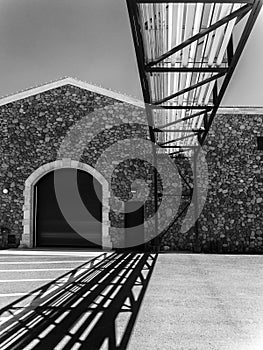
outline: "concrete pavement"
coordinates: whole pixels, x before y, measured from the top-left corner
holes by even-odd
[[[127,350],[263,350],[263,256],[235,255],[159,254],[150,275],[147,271],[148,267],[142,263],[141,273],[149,276],[147,289],[144,283],[140,285],[140,268],[135,274],[137,257],[132,258],[123,271],[117,272],[121,265],[113,263],[112,271],[94,270],[94,278],[100,278],[97,272],[102,273],[101,281],[107,281],[112,273],[112,283],[103,287],[101,282],[93,283],[89,277],[82,288],[89,288],[89,282],[95,299],[89,310],[89,301],[82,298],[85,307],[80,309],[79,318],[87,317],[91,311],[96,314],[101,312],[101,307],[105,305],[103,316],[112,318],[113,309],[118,315],[117,320],[113,318],[111,323],[104,323],[104,329],[97,328],[98,334],[108,331],[112,326],[116,327],[117,345],[123,334],[129,337],[128,333],[125,329],[129,316],[135,317],[131,337],[128,344]],[[67,271],[82,264],[82,260],[87,261],[91,256],[88,251],[86,257],[80,257],[79,252],[74,256],[54,255],[52,251],[48,254],[41,252],[36,255],[17,255],[5,251],[0,257],[0,270],[10,270],[0,272],[0,286],[2,294],[9,294],[8,300],[2,299],[2,303],[7,301],[12,302],[10,294],[16,290],[20,293],[25,293],[34,289],[39,285],[47,283],[49,279],[60,276]],[[129,313],[129,302],[118,304],[118,299],[122,299],[120,292],[112,299],[109,287],[121,291],[129,296],[131,288],[135,302]],[[136,308],[136,301],[143,284],[146,292],[137,313]],[[77,337],[76,328],[72,319],[71,337]],[[82,324],[83,330],[87,328],[91,332],[90,323]],[[128,287],[124,285],[133,279],[137,282]],[[96,289],[100,290],[104,292],[96,293]],[[64,346],[55,348],[62,350]],[[113,305],[114,298],[117,302]],[[94,323],[93,330],[97,327]]]
[[[159,255],[131,337],[128,349],[134,350],[263,350],[263,256],[231,255],[163,254]]]
[[[68,271],[73,269],[86,262],[96,256],[100,255],[103,252],[78,251],[70,251],[63,249],[48,249],[19,250],[12,249],[0,251],[0,309],[10,303],[43,285],[44,285],[62,275]]]

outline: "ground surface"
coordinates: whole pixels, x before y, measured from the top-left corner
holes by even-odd
[[[127,350],[263,350],[263,256],[200,255],[188,254],[160,254],[153,269],[149,284],[137,317]],[[89,260],[98,253],[72,252],[32,252],[30,256],[22,252],[18,255],[16,251],[1,251],[0,256],[0,301],[1,307],[25,294]],[[119,326],[116,322],[117,328],[117,333],[123,328],[123,324]]]
[[[134,330],[128,349],[133,350],[216,350],[263,350],[263,256],[200,255],[184,254],[165,254],[158,257]]]
[[[27,251],[3,250],[0,253],[0,309],[13,301],[41,286],[46,284],[51,281],[69,271],[88,261],[88,260],[101,253],[91,252],[75,251],[51,250]]]

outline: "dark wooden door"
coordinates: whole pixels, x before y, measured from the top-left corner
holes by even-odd
[[[65,195],[62,196],[62,200],[65,200],[72,210],[71,215],[71,221],[74,221],[85,233],[85,237],[77,233],[71,226],[64,217],[60,209],[56,196],[54,185],[54,171],[49,173],[40,179],[35,188],[35,232],[36,246],[60,246],[83,247],[90,247],[101,246],[102,228],[101,222],[102,220],[102,189],[100,184],[88,173],[83,171],[72,169],[60,169],[56,170],[56,181],[58,180]],[[69,182],[76,178],[77,171],[77,183],[80,196],[82,201],[86,208],[84,216],[74,201],[74,197],[70,192]],[[93,243],[94,239],[98,244]]]

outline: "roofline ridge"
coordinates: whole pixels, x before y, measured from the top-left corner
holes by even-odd
[[[33,96],[46,91],[59,87],[64,86],[68,84],[94,92],[117,100],[117,101],[124,102],[140,107],[144,107],[144,102],[135,97],[119,92],[109,88],[105,88],[100,85],[85,81],[79,79],[79,78],[69,76],[65,76],[48,82],[43,83],[9,94],[0,97],[0,106],[26,98],[30,96]]]

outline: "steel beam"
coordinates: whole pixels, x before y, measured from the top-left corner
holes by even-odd
[[[215,80],[221,77],[226,74],[225,72],[223,73],[219,73],[209,78],[205,79],[202,81],[186,88],[171,95],[166,97],[161,100],[154,102],[153,101],[153,105],[158,105],[162,103],[166,102],[171,99],[175,98],[185,93],[202,86],[203,85]]]
[[[145,62],[145,55],[142,36],[141,31],[141,27],[138,10],[138,7],[135,1],[131,0],[126,0],[130,21],[132,33],[136,54],[139,72],[142,89],[145,105],[150,137],[152,144],[152,149],[154,168],[153,174],[154,194],[154,202],[155,212],[157,212],[158,208],[157,177],[157,162],[155,133],[153,131],[154,126],[153,121],[152,111],[150,107],[151,98],[150,93],[148,78],[144,68]],[[158,231],[158,215],[155,215],[155,235]]]
[[[170,146],[172,145],[168,146],[160,146],[160,145],[158,146],[165,149],[166,148],[172,148],[187,149],[194,149],[199,147],[199,145],[192,145],[184,146],[174,145]]]
[[[146,67],[151,67],[155,65],[174,54],[190,44],[208,34],[226,23],[227,23],[238,16],[248,12],[251,10],[252,6],[248,4],[237,10],[232,12],[232,13],[218,21],[209,27],[203,30],[199,33],[188,39],[183,42],[157,58],[147,63]]]
[[[221,68],[223,67],[215,68],[205,68],[199,67],[193,68],[181,67],[183,68],[169,67],[149,67],[145,66],[145,68],[146,72],[151,73],[165,73],[169,72],[174,73],[185,73],[183,72],[190,73],[200,72],[203,73],[223,73],[223,74],[227,73],[228,68]]]
[[[181,149],[175,152],[169,153],[168,154],[169,156],[173,156],[173,155],[185,152],[189,152],[189,150],[185,149],[186,150]]]
[[[213,104],[216,105],[217,105],[218,91],[218,86],[217,81],[216,81],[213,88]]]
[[[160,144],[158,145],[161,147],[164,145],[169,144],[173,142],[175,142],[188,138],[195,136],[196,136],[200,133],[198,132],[199,133],[194,133],[191,135],[182,136],[182,137],[172,140],[170,140]]]
[[[153,104],[149,106],[151,107],[149,108],[154,109],[172,109],[177,110],[175,109],[182,110],[184,109],[189,110],[204,110],[209,111],[213,110],[213,106],[199,105],[179,105],[153,105]]]
[[[174,121],[164,125],[160,126],[158,126],[158,129],[161,129],[169,126],[174,125],[181,122],[192,119],[199,116],[203,114],[207,114],[207,112],[205,111],[200,111],[202,112],[195,113],[191,115]]]
[[[236,1],[232,0],[215,0],[217,1],[209,0],[135,0],[139,5],[139,3],[144,4],[151,3],[155,4],[170,3],[198,3],[196,2],[203,3],[238,3],[253,4],[253,0],[240,0]]]
[[[199,132],[203,132],[206,130],[194,129],[172,129],[162,130],[158,130],[154,129],[154,131],[158,133],[159,132],[190,132],[194,133]]]
[[[152,113],[148,106],[151,101],[149,85],[148,78],[145,72],[144,68],[145,56],[142,36],[141,33],[141,29],[138,10],[136,3],[132,0],[127,0],[127,5],[129,14],[132,33],[136,54],[137,60],[142,89],[144,100],[146,104],[146,110],[149,128],[151,142],[155,143],[155,138],[153,130],[152,132],[153,122]]]
[[[182,173],[179,167],[177,167],[177,170],[180,176],[183,180],[187,186],[190,190],[191,192],[192,190],[192,189],[190,185],[185,177]]]
[[[227,46],[227,53],[228,65],[230,68],[231,64],[234,54],[233,39],[233,38],[232,34],[229,42]]]
[[[205,130],[208,129],[208,115],[209,114],[205,113],[203,119],[204,124],[204,128]]]

